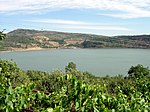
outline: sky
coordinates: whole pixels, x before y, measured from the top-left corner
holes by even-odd
[[[150,34],[150,0],[0,0],[0,31],[6,28],[5,33],[17,29],[22,28],[27,29],[44,30],[57,31],[68,32],[79,33],[96,34],[112,36],[117,35],[131,35]]]

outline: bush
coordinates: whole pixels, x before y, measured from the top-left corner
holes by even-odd
[[[147,68],[143,67],[143,65],[138,64],[137,66],[133,66],[129,69],[128,74],[128,75],[130,78],[134,78],[139,79],[144,77],[145,76],[149,76],[150,74],[150,70]]]
[[[0,72],[1,82],[7,83],[5,81],[9,79],[10,81],[13,85],[14,86],[15,86],[22,84],[26,84],[24,83],[29,82],[28,75],[27,77],[26,73],[19,68],[18,68],[16,63],[10,61],[4,60],[0,60]]]

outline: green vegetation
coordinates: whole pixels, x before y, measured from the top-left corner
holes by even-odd
[[[0,33],[0,40],[2,40],[6,37],[6,33],[5,35],[1,30]]]
[[[150,48],[150,35],[143,35],[125,36],[114,36],[114,37],[98,35],[90,34],[72,33],[59,32],[51,31],[42,31],[23,29],[18,29],[7,33],[7,37],[4,41],[0,42],[1,48],[0,46],[0,50],[14,50],[18,48],[24,49],[36,47],[47,48],[70,48],[74,47],[87,48]]]
[[[32,70],[24,71],[17,67],[16,63],[5,60],[0,60],[0,111],[3,112],[34,112],[32,111],[39,112],[150,112],[150,72],[149,68],[146,68],[141,65],[133,66],[128,70],[128,76],[124,77],[123,76],[109,77],[110,76],[102,77],[96,77],[91,74],[87,72],[82,72],[78,71],[75,64],[71,61],[65,68],[65,72],[59,71],[55,71],[51,73],[48,73],[40,71],[36,71]],[[1,32],[0,36],[0,40],[4,39],[6,35]]]
[[[17,65],[13,62],[8,61],[4,60],[0,60],[0,111],[3,112],[22,112],[20,111],[29,112],[33,111],[38,112],[82,112],[150,112],[150,69],[146,68],[141,65],[133,66],[128,70],[128,76],[124,77],[123,76],[109,77],[110,76],[102,77],[96,77],[91,74],[87,72],[82,72],[78,71],[75,64],[71,61],[66,68],[65,72],[60,71],[56,71],[49,73],[38,71],[28,70],[30,71],[24,71],[17,67]]]
[[[150,74],[149,75],[150,71],[148,68],[144,68],[142,65],[138,65],[134,67],[133,65],[128,72],[129,76],[129,77],[133,78],[137,78],[138,79],[142,78],[146,76],[149,76]]]

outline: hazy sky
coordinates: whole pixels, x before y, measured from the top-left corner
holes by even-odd
[[[23,28],[43,30],[63,31],[68,32],[74,32],[89,33],[105,35],[122,35],[127,34],[125,35],[140,34],[150,34],[150,0],[0,0],[0,30],[7,29],[6,32],[19,28]]]

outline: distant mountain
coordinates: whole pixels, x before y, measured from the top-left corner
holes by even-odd
[[[113,36],[113,37],[98,35],[91,34],[73,33],[62,32],[50,31],[42,31],[26,29],[18,29],[7,33],[7,38],[3,41],[0,42],[0,50],[14,50],[34,48],[70,48],[74,47],[87,48],[150,48],[150,35],[143,35],[125,36]]]

